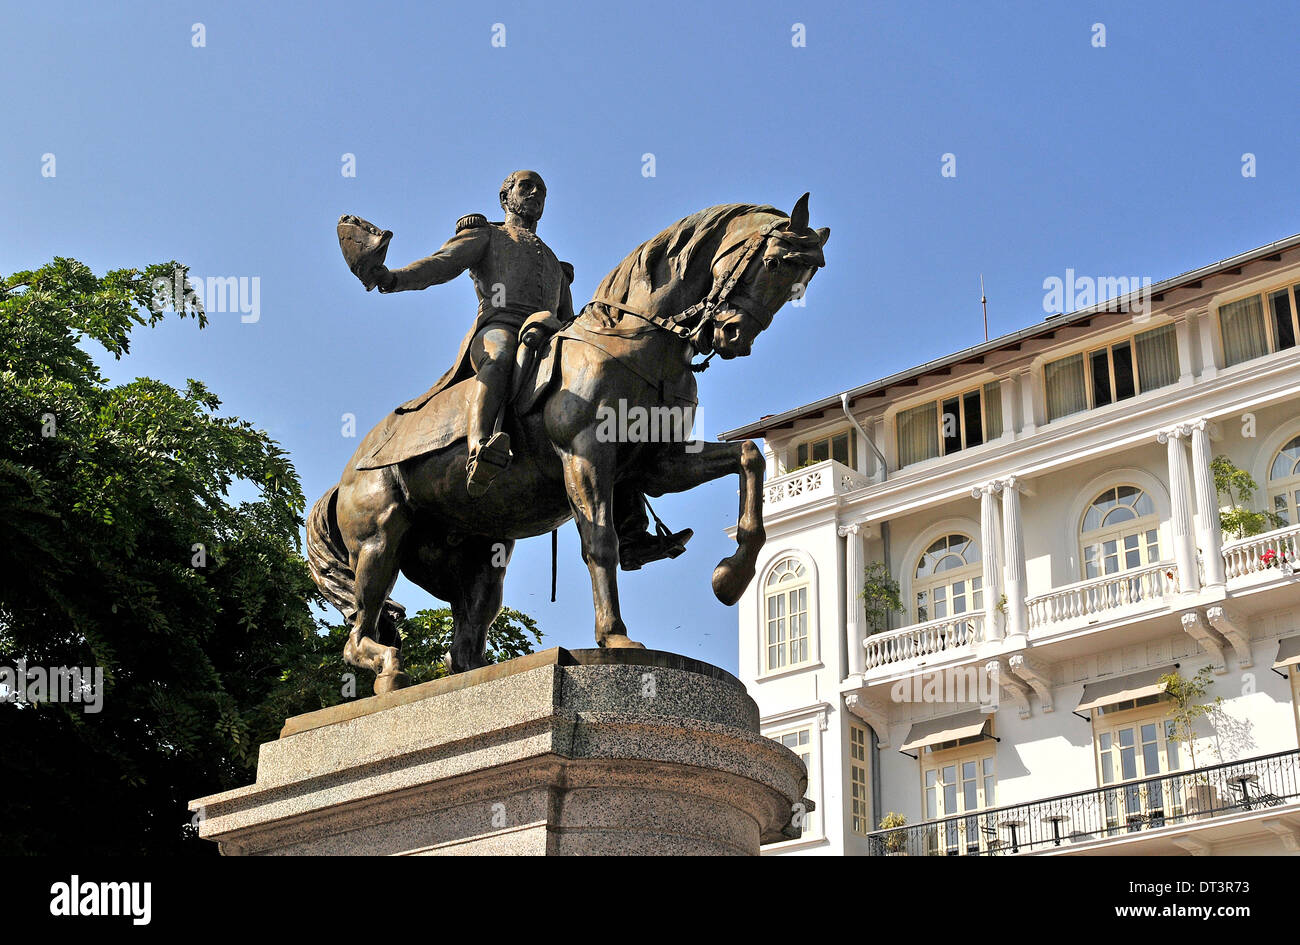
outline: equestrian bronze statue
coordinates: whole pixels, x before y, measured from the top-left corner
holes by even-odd
[[[337,227],[345,258],[366,287],[388,292],[425,288],[470,272],[479,295],[479,313],[451,368],[427,393],[397,408],[367,435],[347,464],[340,482],[315,503],[307,522],[307,557],[317,585],[351,625],[344,659],[376,673],[375,692],[404,687],[398,630],[405,610],[388,598],[399,573],[452,606],[454,630],[449,656],[453,673],[484,666],[487,631],[502,607],[505,571],[516,540],[545,534],[574,518],[593,586],[596,642],[603,647],[641,647],[627,635],[618,602],[617,570],[680,554],[691,532],[647,534],[646,497],[681,492],[733,473],[741,480],[736,550],[713,569],[712,590],[723,604],[734,605],[749,584],[765,537],[761,518],[763,456],[754,443],[711,443],[693,439],[697,357],[743,357],[786,300],[800,296],[823,261],[829,229],[811,230],[806,193],[788,215],[770,206],[731,204],[712,207],[678,221],[636,249],[602,280],[592,301],[575,317],[569,289],[573,273],[536,234],[547,191],[535,172],[521,171],[509,176],[499,193],[506,220],[492,224],[476,213],[460,219],[453,237],[434,255],[396,270],[383,266],[391,234],[349,215]],[[678,420],[650,427],[621,421],[637,415]]]

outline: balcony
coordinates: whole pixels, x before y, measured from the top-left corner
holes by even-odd
[[[1177,834],[1239,819],[1241,815],[1276,813],[1285,805],[1293,816],[1300,801],[1300,751],[1294,750],[1128,783],[900,827],[868,833],[869,855],[1006,855],[1079,852],[1106,843]]]
[[[973,653],[974,645],[984,640],[985,615],[981,612],[971,612],[869,636],[863,641],[866,650],[865,667],[867,672],[877,671],[884,673],[905,669],[916,660],[923,657],[966,655]]]
[[[1287,564],[1291,566],[1290,573],[1294,575],[1296,567],[1300,565],[1300,525],[1286,527],[1248,538],[1225,543],[1223,549],[1226,577],[1232,583],[1256,583],[1249,578],[1257,576],[1280,576],[1287,573]]]
[[[764,484],[764,515],[784,513],[816,501],[841,495],[869,485],[871,481],[868,477],[834,460],[825,460],[770,480]]]
[[[1162,562],[1143,569],[1121,572],[1064,586],[1027,599],[1030,633],[1067,629],[1072,624],[1088,624],[1122,616],[1136,616],[1147,611],[1164,609],[1168,596],[1176,592],[1176,566],[1171,562]]]

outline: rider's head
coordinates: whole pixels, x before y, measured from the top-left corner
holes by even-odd
[[[547,190],[544,181],[537,172],[529,170],[519,170],[510,174],[503,183],[499,192],[499,198],[502,209],[533,223],[541,218],[544,208]]]

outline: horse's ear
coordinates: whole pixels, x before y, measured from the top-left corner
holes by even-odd
[[[831,231],[829,227],[823,227],[816,230],[820,240],[820,244],[823,246],[828,242]]]
[[[790,214],[790,221],[791,229],[795,231],[802,231],[808,227],[809,219],[809,208],[808,206],[810,194],[806,193],[799,198]]]

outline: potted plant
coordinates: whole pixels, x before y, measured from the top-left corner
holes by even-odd
[[[859,596],[863,602],[864,613],[868,627],[868,635],[884,632],[888,627],[890,614],[903,611],[899,584],[890,574],[886,564],[876,561],[865,566],[863,578],[863,585]]]
[[[1211,667],[1205,666],[1189,678],[1184,678],[1177,670],[1161,677],[1160,681],[1170,701],[1168,716],[1172,724],[1168,740],[1187,744],[1193,771],[1197,770],[1195,724],[1202,716],[1211,719],[1222,703],[1221,696],[1206,701],[1205,696],[1213,681]],[[1207,816],[1221,807],[1217,789],[1204,774],[1196,773],[1191,778],[1192,791],[1185,801],[1187,812],[1192,815]]]
[[[890,811],[886,813],[878,825],[879,829],[891,831],[882,838],[888,856],[906,856],[907,832],[899,828],[906,827],[907,822],[906,817],[899,813]]]
[[[1221,501],[1226,496],[1229,508],[1220,510],[1220,523],[1224,534],[1234,539],[1252,537],[1269,529],[1281,527],[1283,523],[1280,517],[1272,511],[1253,511],[1248,507],[1258,487],[1253,477],[1232,462],[1228,457],[1221,455],[1212,460],[1211,467],[1217,494]]]

